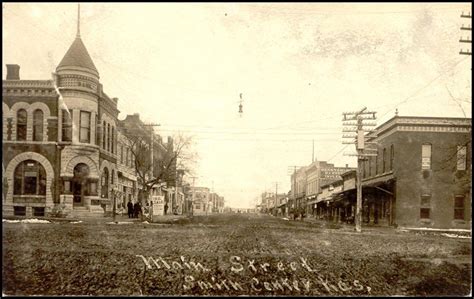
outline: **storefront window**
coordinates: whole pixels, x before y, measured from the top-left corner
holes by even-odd
[[[16,168],[14,174],[14,195],[46,195],[46,174],[44,169],[42,165],[37,162],[33,160],[28,160],[19,164]]]

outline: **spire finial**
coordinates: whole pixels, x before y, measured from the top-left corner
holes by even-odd
[[[80,37],[80,5],[78,2],[78,10],[77,25],[77,37]]]

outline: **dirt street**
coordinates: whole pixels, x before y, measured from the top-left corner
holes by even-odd
[[[161,224],[136,223],[110,224],[106,222],[58,223],[39,224],[25,223],[3,223],[3,293],[10,295],[265,295],[307,296],[382,295],[468,295],[471,290],[471,239],[451,238],[437,234],[420,234],[387,229],[365,231],[359,234],[347,229],[332,229],[312,223],[284,220],[266,215],[248,214],[228,214],[195,217]]]

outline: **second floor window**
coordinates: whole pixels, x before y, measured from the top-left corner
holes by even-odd
[[[91,117],[91,112],[81,111],[80,116],[80,142],[83,143],[90,143],[90,137]]]
[[[111,140],[110,133],[110,126],[111,125],[107,124],[107,151],[110,151]]]
[[[38,109],[34,111],[33,117],[34,121],[33,126],[33,141],[43,141],[43,112],[40,110]]]
[[[467,151],[467,147],[465,146],[458,146],[457,149],[457,170],[466,170]]]
[[[390,170],[393,170],[394,162],[394,145],[391,145],[390,152]]]
[[[106,123],[104,120],[103,125],[103,137],[102,135],[103,139],[102,137],[103,145],[102,143],[103,147],[104,151],[106,148]]]
[[[115,151],[114,146],[115,148],[115,132],[114,127],[111,127],[111,152],[114,153]]]
[[[368,162],[368,176],[370,177],[372,174],[372,169],[371,171],[372,163],[372,157],[369,157]]]
[[[26,110],[22,109],[20,109],[17,113],[17,140],[21,141],[25,141],[27,137],[27,114]]]
[[[386,150],[384,147],[382,154],[382,160],[383,158],[382,165],[382,173],[385,173],[386,169]]]
[[[431,169],[431,150],[432,152],[431,144],[423,144],[422,147],[422,169]]]
[[[62,141],[72,141],[72,113],[70,110],[69,112],[66,110],[62,110]]]

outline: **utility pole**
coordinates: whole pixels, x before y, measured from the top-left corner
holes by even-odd
[[[288,213],[291,207],[296,206],[296,173],[297,169],[303,167],[301,166],[297,166],[293,165],[288,167],[288,175],[293,175],[293,181],[292,196],[291,204],[290,201],[287,205],[287,207]]]
[[[348,156],[357,156],[357,170],[356,174],[357,192],[357,199],[355,221],[355,229],[357,232],[361,232],[362,218],[362,175],[361,177],[362,169],[362,161],[366,160],[366,157],[373,156],[377,156],[377,154],[367,153],[364,151],[374,151],[374,149],[365,148],[367,144],[372,144],[365,141],[365,126],[375,126],[375,123],[364,123],[365,120],[376,120],[375,116],[376,112],[369,112],[365,106],[361,111],[343,113],[343,133],[349,132],[357,134],[353,135],[344,135],[341,137],[351,139],[354,141],[343,141],[343,144],[351,144],[355,143],[357,152],[356,154],[349,153]],[[371,132],[371,129],[366,131]]]
[[[472,45],[472,38],[463,39],[462,36],[459,41],[461,43],[468,43]],[[465,51],[464,51],[461,49],[459,53],[461,55],[472,55],[472,50],[470,51],[469,49]],[[472,27],[470,25],[464,26],[464,24],[463,23],[460,29],[462,29],[461,30],[472,31]],[[463,11],[460,17],[463,18],[473,19],[472,18],[472,17],[470,13],[469,12],[466,16]]]
[[[154,166],[153,146],[154,140],[154,131],[153,127],[157,127],[161,125],[160,124],[150,123],[146,124],[142,124],[144,125],[142,126],[151,127],[150,134],[151,132],[150,139],[150,160],[151,164],[150,171],[150,179],[154,177],[154,172],[153,174]],[[145,190],[147,190],[147,186],[144,186]],[[149,197],[150,197],[150,194],[145,194]],[[148,197],[147,201],[149,199]]]
[[[314,138],[312,141],[312,162],[314,162]]]

